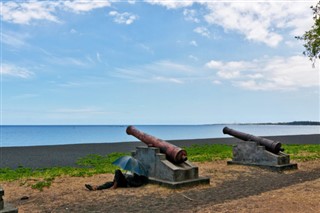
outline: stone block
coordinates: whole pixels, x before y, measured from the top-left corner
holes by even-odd
[[[1,211],[0,209],[0,213],[18,213],[18,209],[16,208],[12,205],[8,203],[4,203],[4,207]]]
[[[144,166],[148,173],[149,178],[151,183],[156,183],[172,188],[177,188],[189,185],[202,184],[210,184],[210,179],[205,177],[201,178],[199,176],[198,167],[194,166],[189,160],[179,164],[175,164],[166,159],[166,155],[160,152],[160,148],[152,147],[140,146],[136,147],[136,151],[132,152],[132,156],[140,161]]]
[[[245,165],[258,166],[273,170],[278,171],[293,169],[297,169],[297,164],[290,163],[290,156],[282,152],[275,154],[266,150],[264,146],[259,146],[256,142],[248,141],[240,141],[237,145],[233,147],[233,156],[232,161],[228,161],[228,164],[236,164]]]
[[[6,203],[5,203],[3,199],[4,193],[4,191],[1,187],[0,189],[0,213],[18,213],[18,209],[11,205],[12,204]]]

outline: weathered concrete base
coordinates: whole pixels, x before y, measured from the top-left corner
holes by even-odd
[[[18,209],[16,208],[12,205],[8,203],[4,203],[4,207],[1,211],[0,209],[0,213],[18,213]]]
[[[298,167],[296,163],[292,164],[276,165],[265,165],[250,163],[239,162],[233,161],[227,161],[227,164],[230,165],[239,165],[256,166],[261,168],[268,169],[273,171],[277,171],[279,172],[289,170],[297,169]]]
[[[10,204],[9,203],[5,203],[3,199],[4,193],[4,191],[1,187],[0,189],[0,213],[18,213],[18,209],[14,207]]]
[[[178,188],[186,186],[194,185],[199,184],[209,184],[211,179],[204,177],[200,178],[198,174],[198,167],[195,166],[190,162],[188,160],[180,164],[174,164],[166,159],[166,154],[160,153],[160,149],[155,147],[138,146],[135,151],[132,152],[132,156],[138,160],[144,165],[146,170],[147,170],[149,179],[151,183],[156,183],[167,187],[174,188]]]
[[[175,182],[167,181],[154,178],[151,178],[150,176],[149,181],[151,183],[158,184],[161,186],[163,186],[174,189],[185,187],[193,186],[203,184],[210,184],[210,179],[205,177],[200,177],[196,179],[187,180],[183,181],[179,181]]]
[[[263,168],[269,169],[275,171],[282,171],[287,170],[298,169],[297,164],[290,163],[290,156],[282,152],[275,154],[266,150],[264,146],[259,146],[256,142],[248,141],[240,141],[237,145],[233,147],[233,156],[232,161],[228,161],[228,165],[234,164],[238,165],[242,165],[257,166]]]

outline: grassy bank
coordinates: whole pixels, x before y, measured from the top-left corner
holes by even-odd
[[[119,157],[130,154],[128,153],[113,153],[106,156],[94,155],[89,155],[80,159],[76,162],[77,166],[73,167],[59,167],[35,169],[27,168],[22,166],[16,169],[0,168],[0,181],[6,181],[21,180],[21,184],[30,186],[32,188],[41,190],[45,187],[49,187],[54,178],[61,176],[90,176],[96,174],[109,173],[113,173],[117,167],[111,164]],[[188,154],[188,159],[192,162],[205,162],[210,161],[232,159],[232,146],[224,145],[193,145],[193,146],[185,148]],[[304,161],[320,159],[320,145],[284,145],[285,152],[290,155],[291,159],[297,161]]]

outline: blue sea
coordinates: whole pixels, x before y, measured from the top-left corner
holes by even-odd
[[[0,127],[0,146],[3,147],[28,146],[51,145],[72,144],[95,143],[105,143],[138,141],[135,137],[126,134],[127,125],[60,125],[26,126],[8,126],[4,125]],[[320,126],[300,125],[253,125],[235,124],[229,125],[216,124],[212,125],[136,125],[135,127],[139,130],[164,140],[196,139],[209,138],[216,138],[231,137],[222,133],[222,129],[227,126],[236,130],[259,136],[297,135],[302,134],[320,134]]]

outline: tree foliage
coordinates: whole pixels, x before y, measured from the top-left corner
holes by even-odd
[[[301,36],[297,36],[296,38],[305,42],[304,44],[305,50],[303,53],[306,57],[307,55],[313,63],[314,64],[317,59],[320,59],[320,1],[315,5],[317,6],[311,6],[312,11],[313,9],[313,14],[314,24],[309,31],[307,31]]]

